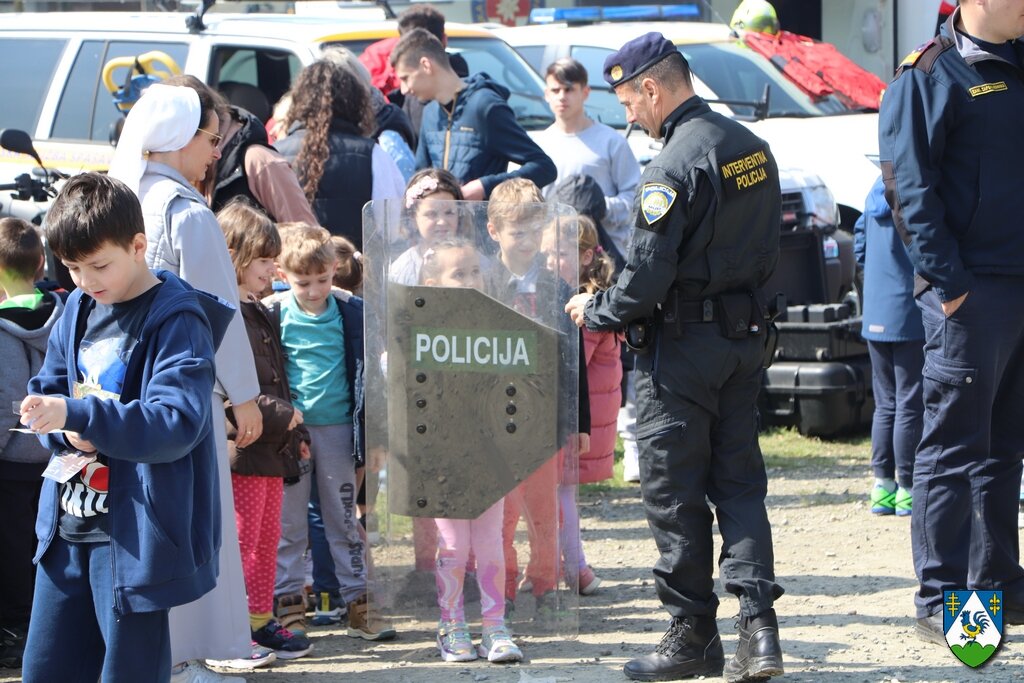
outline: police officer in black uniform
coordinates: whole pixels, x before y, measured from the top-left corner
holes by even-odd
[[[919,586],[915,599],[918,637],[946,648],[944,613],[955,619],[962,605],[945,597],[946,590],[1000,590],[1003,623],[1024,624],[1024,578],[1015,513],[1022,470],[1024,403],[1024,195],[1021,191],[1021,159],[1024,155],[1024,130],[1020,118],[1024,105],[1024,1],[989,3],[978,0],[961,0],[936,37],[904,60],[883,99],[879,116],[880,163],[895,226],[902,233],[915,273],[915,295],[925,329],[925,360],[923,372],[924,426],[915,461],[912,497],[911,542]]]
[[[658,32],[632,40],[605,61],[604,75],[626,110],[627,119],[666,141],[663,151],[646,167],[636,202],[635,227],[625,268],[615,286],[602,293],[574,296],[565,308],[577,324],[598,330],[626,328],[633,345],[646,347],[637,362],[637,397],[641,484],[647,518],[661,555],[654,568],[656,591],[673,620],[654,653],[628,662],[623,671],[635,680],[668,680],[724,673],[729,681],[764,679],[784,673],[774,602],[784,591],[775,581],[771,531],[764,503],[768,483],[757,436],[756,398],[760,388],[766,344],[766,312],[759,289],[774,271],[778,256],[781,199],[777,167],[767,145],[741,125],[713,111],[692,90],[687,60]],[[723,586],[740,601],[739,643],[736,655],[726,666],[716,623],[718,600],[713,589],[712,512],[706,501],[713,503],[723,541],[719,564]]]

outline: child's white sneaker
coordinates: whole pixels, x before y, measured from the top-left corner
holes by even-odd
[[[441,658],[446,662],[465,662],[477,659],[477,652],[473,645],[467,625],[463,622],[454,621],[446,622],[439,622],[437,637],[437,644]]]
[[[230,676],[226,676],[212,671],[197,660],[190,660],[178,671],[172,670],[172,674],[170,679],[171,683],[245,683],[245,679],[240,677]]]
[[[220,660],[206,659],[206,665],[211,666],[243,670],[252,670],[269,665],[276,661],[277,656],[273,650],[264,647],[253,641],[251,644],[251,652],[250,657],[226,660]],[[238,679],[230,679],[234,681]]]
[[[518,662],[523,660],[522,652],[512,639],[506,628],[502,626],[484,627],[480,644],[478,648],[479,656],[487,658],[488,662],[497,663]]]

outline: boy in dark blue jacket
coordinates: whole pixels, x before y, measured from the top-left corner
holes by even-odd
[[[854,251],[857,262],[863,269],[862,335],[867,342],[871,359],[872,379],[875,407],[872,423],[872,466],[875,482],[870,494],[871,512],[878,515],[910,516],[912,511],[912,489],[915,452],[921,436],[923,422],[922,371],[924,360],[924,331],[920,312],[913,298],[914,271],[901,238],[894,227],[891,210],[885,200],[883,183],[880,177],[872,187],[866,199],[865,210],[854,226]]]
[[[78,289],[69,297],[65,313],[50,336],[43,368],[29,383],[27,397],[21,402],[21,419],[54,454],[47,469],[36,525],[38,568],[34,600],[38,608],[30,624],[22,673],[25,683],[78,680],[167,682],[170,676],[168,608],[197,599],[215,586],[220,536],[216,465],[211,416],[215,348],[234,311],[167,272],[150,272],[145,263],[146,239],[139,201],[128,187],[105,175],[85,173],[67,182],[48,214],[47,238],[54,253],[69,269]]]
[[[425,29],[417,28],[403,35],[391,53],[390,61],[400,82],[402,92],[423,100],[434,100],[424,110],[416,155],[418,169],[433,167],[450,171],[462,184],[462,192],[464,200],[485,200],[499,183],[514,177],[523,177],[542,187],[554,182],[558,171],[551,160],[520,126],[507,102],[509,91],[482,72],[464,80],[456,74],[440,41]],[[516,171],[508,172],[509,161],[521,165]]]

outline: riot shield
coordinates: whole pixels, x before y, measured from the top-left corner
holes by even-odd
[[[564,557],[577,558],[578,528],[560,529],[563,506],[576,504],[580,335],[563,308],[576,289],[578,246],[566,236],[576,217],[571,207],[555,204],[505,204],[432,200],[373,202],[364,209],[364,290],[366,302],[366,402],[368,503],[375,513],[380,540],[372,550],[379,604],[396,623],[425,622],[413,628],[433,628],[439,620],[466,620],[474,631],[503,618],[516,634],[577,634],[578,594],[574,582],[579,570],[564,571]]]

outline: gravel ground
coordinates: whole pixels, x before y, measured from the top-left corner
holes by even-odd
[[[945,648],[920,642],[912,635],[914,582],[909,543],[909,519],[892,517],[876,518],[869,513],[865,493],[870,484],[865,447],[862,441],[856,448],[802,457],[768,458],[770,479],[768,505],[774,533],[777,575],[787,594],[777,603],[788,681],[859,683],[927,681],[968,681],[987,682],[1024,680],[1024,627],[1008,627],[999,653],[978,671],[964,666]],[[433,643],[435,622],[426,617],[398,622],[399,638],[393,642],[376,644],[348,638],[340,628],[311,628],[316,655],[246,674],[255,683],[359,681],[364,682],[414,683],[436,681],[507,683],[625,682],[621,667],[630,658],[651,651],[666,626],[666,617],[655,597],[650,569],[656,557],[635,486],[586,490],[580,500],[584,540],[590,561],[604,581],[597,595],[580,598],[579,636],[518,637],[527,660],[511,667],[475,662],[466,665],[441,663]],[[727,656],[736,648],[734,619],[739,604],[727,594],[722,599],[718,620]],[[812,441],[805,448],[828,450],[830,445]],[[20,680],[0,675],[0,682]]]

